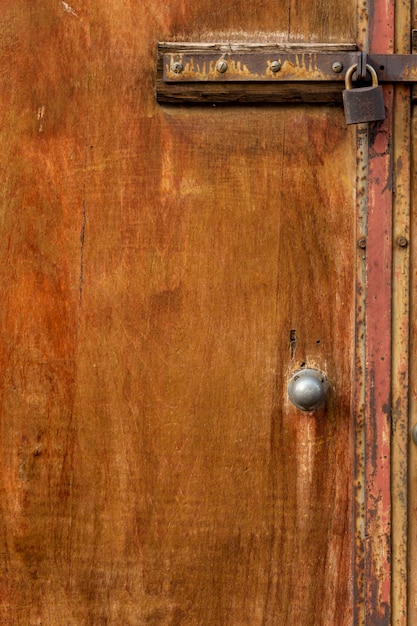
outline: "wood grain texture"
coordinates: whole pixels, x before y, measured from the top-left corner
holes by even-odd
[[[325,104],[342,106],[342,92],[345,84],[329,83],[282,83],[278,85],[265,83],[205,83],[197,84],[193,83],[173,84],[168,84],[158,81],[158,101],[162,104],[242,104],[266,104],[270,103],[291,104]]]
[[[1,567],[0,622],[9,625],[119,624],[198,625],[351,624],[353,433],[351,406],[354,278],[354,135],[339,108],[256,107],[162,108],[155,103],[154,78],[157,40],[220,38],[221,30],[249,40],[281,31],[288,38],[352,42],[354,8],[334,2],[302,14],[295,3],[170,3],[121,1],[76,3],[5,1],[1,28],[2,191],[0,261],[2,300],[0,459]],[[333,387],[328,407],[315,414],[301,414],[287,403],[287,375],[304,364],[325,369]]]

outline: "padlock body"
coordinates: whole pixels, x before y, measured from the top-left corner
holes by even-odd
[[[366,87],[347,89],[342,92],[343,98],[344,108],[346,119],[346,124],[353,124],[385,120],[385,112],[382,87],[379,85]]]

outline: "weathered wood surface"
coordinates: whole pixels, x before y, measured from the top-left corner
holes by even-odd
[[[156,42],[163,40],[269,40],[352,42],[355,35],[355,3],[329,2],[305,9],[305,3],[159,2],[92,1],[71,5],[64,2],[5,0],[1,26],[2,195],[0,259],[1,306],[1,567],[0,622],[9,625],[109,624],[348,625],[352,623],[353,466],[352,379],[354,255],[354,136],[339,108],[161,108],[155,101]],[[324,368],[334,388],[327,409],[310,416],[289,407],[285,392],[288,373],[304,364]]]
[[[266,104],[270,103],[291,104],[296,103],[337,105],[342,108],[342,92],[345,87],[344,83],[302,83],[292,82],[275,84],[269,83],[193,83],[167,84],[158,78],[157,87],[157,99],[162,104],[195,104],[199,105],[210,104]]]

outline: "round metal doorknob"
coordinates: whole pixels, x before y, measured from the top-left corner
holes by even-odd
[[[302,369],[292,374],[288,384],[288,395],[291,402],[299,409],[305,411],[312,411],[325,404],[326,402],[330,386],[327,378],[321,371],[314,369]]]

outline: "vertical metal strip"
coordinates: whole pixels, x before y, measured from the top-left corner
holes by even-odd
[[[409,247],[410,227],[411,169],[411,87],[399,84],[395,86],[394,96],[393,189],[393,266],[392,321],[392,421],[391,466],[392,530],[392,626],[407,626],[408,568],[407,557],[408,535],[408,424],[409,345],[410,257]],[[411,0],[405,0],[395,5],[395,53],[402,54],[410,53],[411,15]]]
[[[392,114],[394,99],[393,86],[383,88],[387,116],[384,122],[371,127],[369,138],[368,187],[367,287],[366,308],[366,371],[365,466],[366,488],[365,521],[365,585],[366,625],[390,626],[391,618],[391,393],[391,316],[392,282]],[[394,42],[394,0],[369,0],[369,50],[373,53],[392,53]]]
[[[354,626],[365,626],[365,591],[364,574],[365,552],[365,383],[366,355],[365,351],[366,331],[365,319],[366,301],[366,247],[367,225],[367,177],[368,155],[368,124],[361,124],[356,127],[356,161],[357,165],[356,174],[356,280],[355,313],[356,317],[355,332],[355,380],[354,393],[355,433],[355,500],[354,504],[355,536],[354,593]]]
[[[417,136],[417,126],[416,109],[417,95],[416,86],[412,86],[412,104],[410,138],[410,237],[411,241],[410,256],[410,322],[409,326],[410,338],[409,381],[409,405],[408,438],[410,442],[408,452],[408,494],[407,502],[408,506],[407,527],[407,557],[408,574],[407,585],[407,622],[410,626],[417,623],[417,570],[416,566],[417,540],[417,449],[415,441],[415,432],[417,409],[417,390],[416,386],[417,376],[417,328],[415,316],[417,300],[416,279],[417,257],[417,246],[413,245],[417,238],[417,221],[416,202],[417,192],[416,159],[415,137]],[[411,0],[411,27],[415,29],[417,22],[417,0]],[[412,30],[412,53],[417,54],[417,40],[415,31]],[[411,440],[410,434],[414,435]]]
[[[394,115],[394,163],[393,242],[392,342],[392,432],[391,457],[392,531],[392,626],[407,626],[407,531],[408,509],[407,503],[408,481],[407,451],[408,447],[408,369],[409,347],[409,252],[410,210],[410,87],[400,85],[395,88]]]
[[[355,624],[407,626],[407,448],[409,305],[409,257],[408,244],[410,225],[410,93],[408,87],[396,86],[395,95],[392,86],[384,89],[385,104],[388,114],[386,121],[370,131],[367,189],[359,176],[366,168],[361,160],[364,154],[363,129],[357,128],[358,165],[357,194],[357,235],[363,239],[364,221],[367,220],[367,257],[366,272],[359,261],[357,265],[357,304],[356,367],[357,377],[355,397],[356,419],[356,603]],[[397,7],[394,24],[394,0],[358,0],[358,42],[361,49],[377,53],[409,53],[411,1],[405,0]],[[362,316],[362,302],[366,302],[365,321]],[[363,363],[366,363],[365,385],[363,385]],[[365,406],[365,418],[362,420],[362,402]],[[394,531],[391,547],[391,519]],[[361,565],[365,570],[362,578]]]
[[[391,116],[390,111],[383,126],[370,132],[368,175],[368,219],[367,264],[366,333],[366,372],[365,465],[366,487],[365,522],[365,595],[367,624],[389,625],[390,621],[391,589],[391,546],[390,442],[391,426],[391,311],[392,241],[392,184],[390,147],[391,131]],[[388,106],[388,111],[392,110],[393,89],[385,89],[385,101]]]
[[[355,311],[356,317],[355,340],[355,395],[354,399],[355,423],[355,500],[354,504],[355,534],[354,593],[354,626],[365,626],[365,486],[365,381],[366,359],[366,265],[368,173],[368,124],[361,124],[356,126],[356,243],[357,247],[356,266],[356,294]],[[368,51],[369,47],[368,36],[368,0],[357,0],[357,41],[359,48],[363,51]]]
[[[408,587],[408,625],[412,626],[417,623],[417,488],[417,447],[415,441],[415,429],[417,422],[417,321],[415,312],[417,308],[417,246],[412,244],[417,240],[417,206],[415,198],[417,198],[417,177],[415,173],[417,168],[416,155],[416,149],[412,143],[411,161],[412,165],[411,192],[411,272],[412,282],[410,282],[410,309],[412,313],[410,317],[410,345],[409,404],[409,433],[414,435],[409,447],[408,456],[408,505],[409,509],[408,516],[408,566],[409,570]],[[412,117],[412,137],[417,136],[417,119],[414,99]],[[417,14],[414,18],[417,23]]]

